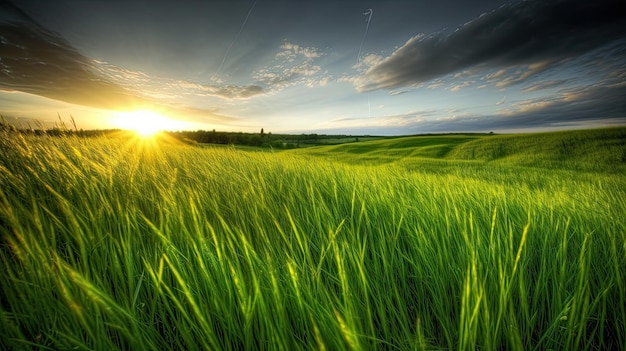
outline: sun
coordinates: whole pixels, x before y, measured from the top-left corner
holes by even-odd
[[[133,111],[116,113],[114,123],[121,129],[133,131],[143,137],[151,137],[161,131],[171,129],[176,129],[177,122],[154,111],[148,110],[137,110]]]

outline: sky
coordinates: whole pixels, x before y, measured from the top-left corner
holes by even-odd
[[[480,0],[381,0],[361,1],[339,0],[175,1],[107,0],[0,0],[0,114],[9,122],[25,126],[54,124],[59,118],[67,123],[72,117],[79,128],[131,128],[139,122],[170,130],[205,130],[288,133],[399,135],[447,132],[524,132],[626,125],[626,14],[620,0],[548,0],[530,1]]]

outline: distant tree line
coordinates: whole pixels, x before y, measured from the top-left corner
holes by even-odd
[[[266,133],[262,128],[260,133],[224,132],[214,130],[210,131],[203,130],[166,132],[171,136],[180,140],[189,142],[213,144],[236,145],[282,149],[288,149],[297,148],[303,146],[326,144],[325,140],[347,138],[352,138],[351,136],[341,135],[297,134],[273,134],[270,132]],[[357,137],[354,141],[358,141]]]
[[[281,149],[290,149],[315,145],[337,144],[339,139],[343,142],[354,141],[359,141],[358,137],[346,135],[306,134],[275,134],[267,132],[262,128],[259,133],[229,132],[212,130],[180,131],[169,131],[163,132],[176,139],[189,143],[237,145]],[[76,128],[76,124],[71,120],[73,128],[68,128],[60,118],[55,127],[51,128],[45,128],[39,124],[33,128],[29,124],[28,128],[19,128],[0,117],[0,131],[20,133],[25,135],[46,136],[61,136],[94,137],[113,135],[124,131],[119,129],[101,129],[85,130]]]
[[[121,132],[121,129],[99,129],[87,130],[74,128],[74,129],[67,128],[65,125],[58,125],[52,128],[45,128],[41,126],[37,126],[34,128],[30,127],[26,128],[19,128],[7,122],[4,119],[0,118],[0,132],[8,132],[19,133],[24,135],[47,136],[66,136],[89,137],[96,137],[108,135]]]
[[[29,122],[25,128],[23,125],[19,127],[10,123],[0,114],[0,132],[10,132],[19,133],[24,135],[47,136],[66,136],[89,137],[98,137],[123,132],[119,129],[94,129],[90,130],[78,129],[73,117],[70,120],[72,127],[68,127],[64,121],[62,121],[59,115],[59,121],[55,123],[55,126],[51,128],[47,128],[41,123],[37,121],[33,121],[34,128]]]
[[[271,143],[276,140],[272,138],[271,133],[267,134],[235,132],[219,132],[214,130],[210,131],[202,130],[198,130],[194,131],[187,131],[165,132],[175,138],[185,141],[190,141],[198,143],[223,144],[245,145],[258,147],[265,146],[271,146]]]

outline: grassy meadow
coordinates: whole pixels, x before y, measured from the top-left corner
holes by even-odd
[[[161,350],[549,350],[626,350],[626,128],[520,135],[450,135],[395,138],[276,152],[251,152],[228,148],[193,147],[166,139],[144,140],[127,137],[93,138],[30,136],[0,131],[0,349]]]

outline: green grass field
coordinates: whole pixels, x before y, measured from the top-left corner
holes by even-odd
[[[2,132],[0,143],[0,349],[174,350],[475,350],[593,350],[626,349],[626,128],[522,135],[458,135],[397,138],[276,152],[251,152],[229,148],[201,148],[168,141],[119,138],[32,137]]]

